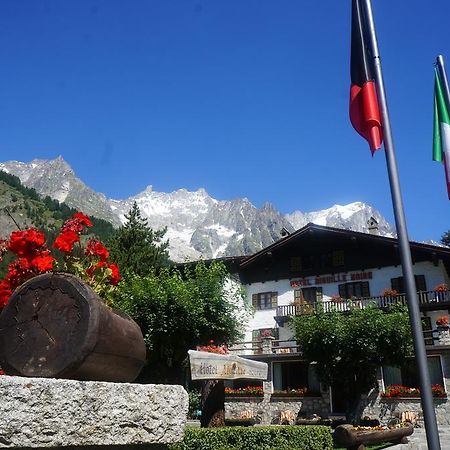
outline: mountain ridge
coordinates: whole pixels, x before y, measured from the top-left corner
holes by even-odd
[[[283,215],[271,204],[267,202],[259,209],[246,198],[239,198],[231,200],[218,200],[211,197],[203,187],[190,192],[184,188],[168,193],[154,191],[151,183],[140,193],[123,200],[109,199],[103,194],[96,192],[84,184],[65,160],[60,156],[53,160],[35,159],[28,163],[9,161],[0,164],[0,170],[16,175],[24,185],[35,189],[38,193],[61,201],[88,214],[107,220],[117,226],[125,221],[125,215],[130,209],[135,200],[152,229],[168,228],[166,236],[170,242],[170,255],[173,260],[178,261],[226,256],[234,256],[251,254],[271,244],[281,238],[281,229],[291,232],[311,222],[329,226],[367,232],[367,221],[373,217],[378,223],[380,234],[394,236],[393,228],[376,209],[361,202],[354,202],[347,205],[335,205],[325,210],[306,212],[297,210],[292,213]]]

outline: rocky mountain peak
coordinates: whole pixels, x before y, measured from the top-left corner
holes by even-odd
[[[123,200],[107,199],[103,194],[93,191],[80,180],[64,158],[60,156],[53,160],[34,160],[28,163],[10,161],[0,164],[0,169],[18,176],[24,185],[32,187],[43,196],[48,195],[88,214],[108,220],[117,226],[123,222],[134,201],[138,204],[142,215],[147,218],[150,226],[155,229],[167,227],[167,237],[170,242],[170,253],[172,258],[178,262],[186,259],[210,258],[250,254],[267,246],[280,239],[283,228],[289,232],[302,227],[309,222],[335,227],[367,232],[367,221],[372,217],[377,220],[380,234],[393,235],[393,229],[377,210],[361,202],[356,202],[345,205],[336,205],[324,210],[309,212],[296,211],[291,214],[283,215],[268,201],[259,210],[246,198],[239,198],[231,200],[218,200],[211,197],[203,187],[193,192],[183,188],[169,193],[154,191],[152,185],[148,185],[142,192]]]

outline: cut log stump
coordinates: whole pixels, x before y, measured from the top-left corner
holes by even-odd
[[[406,437],[411,435],[414,430],[413,426],[410,424],[404,427],[378,430],[361,430],[355,429],[352,425],[347,424],[343,425],[339,425],[334,432],[334,441],[336,445],[352,450],[364,450],[366,445],[378,444],[386,442],[395,443],[405,443]]]
[[[96,293],[80,279],[70,274],[56,273],[47,273],[30,279],[15,291],[0,315],[0,364],[6,374],[30,377],[61,378],[81,380],[121,382],[131,382],[137,377],[145,362],[146,354],[145,344],[139,326],[125,314],[106,307]]]

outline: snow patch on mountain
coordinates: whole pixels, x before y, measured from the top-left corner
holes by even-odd
[[[0,164],[0,169],[19,177],[23,184],[34,189],[40,194],[65,202],[70,206],[91,215],[108,220],[117,226],[126,221],[126,216],[135,201],[139,207],[143,217],[148,219],[148,225],[154,229],[168,228],[166,235],[170,243],[169,251],[172,259],[177,261],[251,254],[267,246],[280,239],[284,227],[289,233],[311,222],[322,225],[364,232],[368,231],[367,221],[372,217],[378,221],[379,234],[393,236],[394,232],[392,228],[377,210],[361,202],[356,202],[346,205],[335,205],[325,210],[310,212],[297,211],[284,216],[269,203],[264,204],[262,208],[257,208],[246,198],[235,199],[227,201],[214,199],[202,188],[193,192],[183,189],[168,193],[154,191],[151,185],[136,195],[124,200],[107,199],[103,194],[93,191],[80,180],[61,156],[53,160],[34,160],[29,163],[10,161]]]

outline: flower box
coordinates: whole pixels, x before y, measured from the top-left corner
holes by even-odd
[[[399,399],[416,398],[420,398],[420,392],[419,388],[412,388],[399,385],[393,385],[386,387],[385,392],[381,393],[381,397],[385,399]],[[442,386],[435,384],[437,385],[432,385],[432,393],[434,398],[447,398],[447,394]]]
[[[85,283],[74,275],[62,273],[46,273],[32,278],[20,286],[11,297],[0,315],[0,364],[7,374],[31,377],[62,378],[97,381],[130,382],[136,378],[144,364],[146,356],[145,343],[139,326],[123,313],[105,306],[97,294]]]

